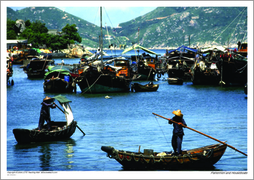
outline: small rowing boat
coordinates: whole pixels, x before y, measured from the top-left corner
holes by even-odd
[[[136,93],[137,92],[144,92],[157,91],[159,87],[159,84],[154,84],[150,82],[151,83],[145,84],[147,85],[142,85],[138,83],[135,83],[131,85],[131,91],[133,92],[134,89]]]

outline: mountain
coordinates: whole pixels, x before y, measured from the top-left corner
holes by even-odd
[[[185,45],[198,46],[208,45],[214,42],[215,44],[220,45],[235,44],[239,41],[247,41],[247,7],[159,7],[154,10],[142,16],[136,18],[130,21],[119,24],[120,28],[112,28],[108,29],[108,32],[111,37],[111,43],[119,45],[120,44],[125,44],[129,46],[134,43],[139,43],[143,46],[149,48],[177,47],[183,44]],[[38,20],[46,24],[47,29],[57,29],[60,31],[67,23],[74,24],[79,28],[79,34],[83,39],[82,43],[86,46],[97,48],[100,34],[100,28],[97,26],[85,20],[65,12],[55,7],[29,7],[18,11],[14,11],[10,8],[7,8],[7,17],[13,20],[22,19],[25,21],[29,19],[32,22]],[[106,39],[107,31],[103,29],[105,48],[110,44]]]

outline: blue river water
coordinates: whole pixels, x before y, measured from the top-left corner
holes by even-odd
[[[120,164],[113,159],[106,157],[106,153],[101,150],[101,146],[112,146],[117,149],[137,151],[140,145],[142,149],[152,149],[157,152],[172,151],[171,143],[172,127],[164,119],[155,117],[152,112],[168,118],[173,118],[172,111],[180,109],[188,126],[222,141],[226,141],[230,145],[245,153],[248,153],[247,110],[248,99],[244,92],[243,87],[195,86],[189,81],[181,85],[169,85],[166,80],[167,73],[154,83],[159,84],[159,89],[155,92],[137,92],[102,94],[82,94],[77,86],[77,93],[61,94],[72,100],[71,105],[75,119],[80,128],[86,133],[85,137],[77,128],[73,136],[68,140],[55,142],[37,143],[29,145],[18,145],[12,132],[13,128],[22,128],[31,129],[38,126],[40,108],[40,104],[45,96],[54,96],[58,94],[44,93],[43,88],[43,79],[28,79],[20,65],[14,65],[14,86],[8,86],[6,90],[6,111],[6,124],[1,123],[2,130],[6,130],[6,172],[16,172],[14,178],[23,176],[17,172],[46,172],[56,172],[61,173],[74,171],[78,173],[93,172],[93,177],[98,177],[99,172],[109,172],[102,174],[102,178],[123,170]],[[240,153],[228,147],[225,153],[210,171],[222,172],[237,171],[248,172],[248,158]],[[182,149],[190,149],[217,143],[213,140],[188,129],[184,129],[185,133]],[[50,114],[53,121],[65,121],[65,116],[57,109],[53,109]],[[73,59],[64,59],[66,64],[79,63],[79,58]],[[62,59],[55,59],[55,63],[60,63]],[[164,54],[165,51],[157,50],[158,53]],[[112,99],[106,99],[105,95],[109,95]],[[147,84],[148,80],[139,83]],[[68,178],[76,176],[69,174]],[[53,173],[49,177],[56,177]]]

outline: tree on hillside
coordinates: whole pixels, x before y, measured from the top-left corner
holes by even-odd
[[[62,30],[63,36],[62,36],[66,41],[67,39],[67,44],[70,45],[70,44],[74,44],[75,42],[76,41],[80,43],[82,42],[82,39],[78,33],[78,30],[75,24],[71,25],[67,24]]]
[[[7,39],[16,39],[17,34],[20,32],[18,28],[17,28],[15,24],[16,24],[16,22],[9,19],[7,19]]]

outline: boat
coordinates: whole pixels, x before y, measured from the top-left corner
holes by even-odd
[[[13,60],[13,64],[22,64],[23,62],[23,60],[30,60],[34,58],[38,58],[39,56],[38,51],[37,53],[36,49],[30,48],[26,48],[28,49],[24,49],[20,51],[15,52],[17,53],[12,53],[11,58]]]
[[[200,168],[211,167],[220,160],[224,153],[228,145],[219,143],[189,150],[183,150],[181,156],[177,156],[172,154],[172,152],[155,152],[151,149],[144,149],[144,152],[134,152],[130,151],[118,150],[111,146],[101,146],[101,150],[107,153],[107,157],[114,159],[122,165],[124,169],[133,170],[176,170],[191,169]]]
[[[27,74],[28,78],[43,78],[46,72],[47,68],[47,66],[54,63],[54,61],[52,60],[36,58],[33,59],[28,62],[27,66],[23,67],[24,72]]]
[[[148,92],[157,91],[159,87],[159,84],[154,84],[151,82],[145,85],[142,85],[138,83],[135,83],[131,85],[131,91],[134,92],[132,91],[139,92]]]
[[[106,65],[106,64],[103,60],[103,53],[99,53],[101,54],[101,61],[97,61],[92,63],[90,63],[81,70],[80,71],[79,77],[75,78],[75,83],[77,83],[83,93],[100,93],[123,92],[129,92],[130,88],[131,79],[130,76],[130,67],[129,69],[130,64],[128,59],[121,58],[117,58],[112,61],[114,61],[114,65]],[[100,41],[100,49],[99,47],[100,52],[103,52],[103,48],[102,41]],[[101,24],[102,22],[102,7],[100,7],[100,18]],[[99,37],[103,37],[102,34],[102,24],[101,25],[101,36]]]
[[[183,79],[181,78],[168,78],[167,81],[168,79],[168,84],[178,85],[182,85],[183,83]]]
[[[106,65],[102,64],[103,68],[97,69],[101,67],[100,64],[97,66],[92,65],[86,66],[84,66],[83,70],[78,69],[81,72],[78,77],[74,80],[78,85],[83,93],[101,93],[122,92],[129,92],[130,88],[130,85],[132,80],[130,76],[130,69],[129,60],[127,59],[114,59],[114,65]]]
[[[73,114],[69,103],[72,102],[64,96],[60,95],[58,95],[52,98],[56,99],[61,104],[63,108],[65,113],[65,117],[67,122],[61,121],[51,121],[51,124],[52,130],[50,131],[47,130],[47,126],[46,124],[44,125],[42,130],[39,131],[38,128],[30,129],[24,129],[16,128],[18,129],[13,129],[13,133],[16,140],[19,144],[23,144],[30,143],[38,142],[55,141],[67,139],[71,137],[75,131],[77,126],[77,122],[75,121],[74,120]]]
[[[190,81],[191,79],[190,69],[193,65],[195,61],[196,55],[198,52],[198,50],[196,49],[190,48],[186,46],[183,45],[175,49],[168,51],[167,49],[165,56],[166,56],[167,68],[167,73],[169,78],[180,78],[184,80],[182,81]]]
[[[221,75],[221,79],[220,84],[222,84],[226,86],[244,86],[247,82],[247,78],[248,74],[247,69],[248,71],[248,63],[247,58],[234,52],[228,52],[221,55],[221,62],[217,63],[218,69],[222,69]]]
[[[139,52],[139,48],[145,52],[141,54],[143,55],[131,56],[132,66],[132,71],[135,73],[133,77],[133,81],[147,80],[151,81],[155,80],[156,72],[157,74],[156,66],[158,63],[158,54],[152,51],[137,44],[134,44],[134,45],[126,49],[121,53],[124,54],[129,51],[138,49],[137,51]],[[155,55],[155,57],[154,57],[150,55]],[[144,53],[146,52],[150,54],[148,54]]]
[[[61,65],[58,65],[54,66],[50,66],[48,67],[49,71],[46,73],[45,73],[43,86],[44,90],[44,92],[49,93],[68,93],[73,92],[75,85],[73,85],[73,78],[71,74],[71,70],[70,67],[65,66]]]
[[[237,53],[245,57],[247,57],[248,53],[248,43],[246,42],[241,43],[239,40],[238,45],[238,49]]]

